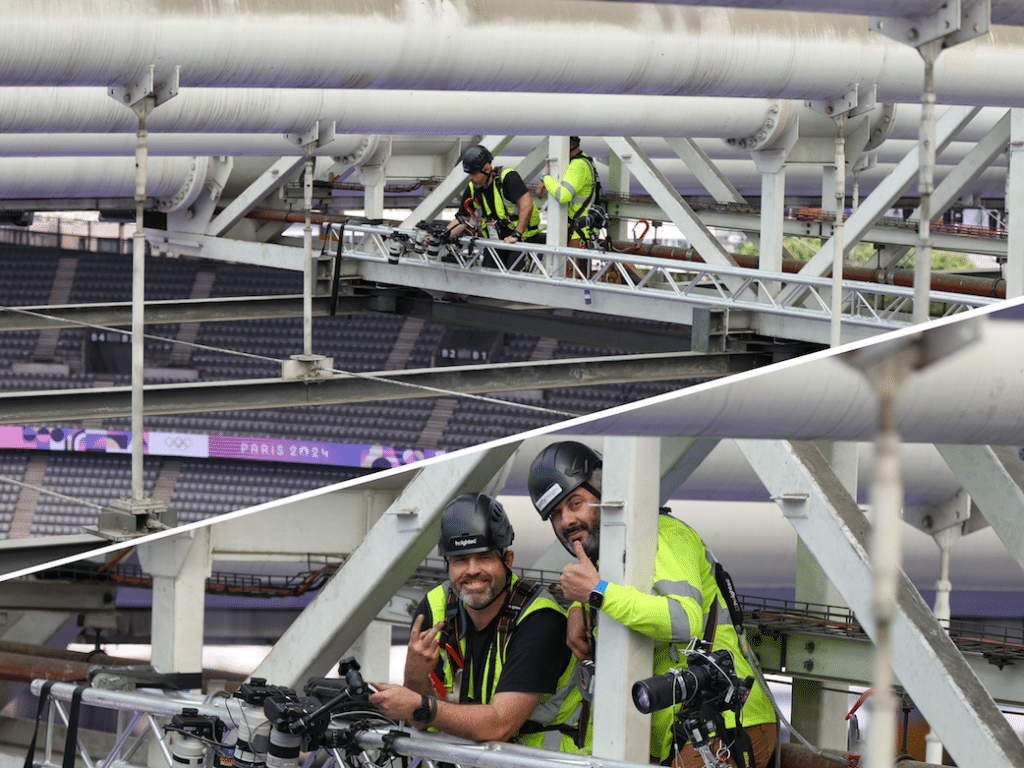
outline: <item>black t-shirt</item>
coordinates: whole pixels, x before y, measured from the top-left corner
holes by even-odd
[[[478,212],[486,219],[490,219],[494,208],[494,191],[492,187],[494,183],[501,183],[502,196],[506,202],[506,215],[508,215],[508,205],[515,205],[520,198],[529,192],[525,183],[517,171],[511,170],[501,179],[503,168],[494,169],[494,181],[491,186],[484,188],[475,187],[475,196],[478,202]],[[463,192],[461,203],[465,211],[465,203],[471,196],[469,186]],[[503,232],[500,236],[505,237],[509,232]],[[486,203],[480,202],[486,197]],[[517,222],[513,220],[513,227]]]
[[[509,691],[548,694],[557,691],[558,680],[571,660],[571,652],[566,644],[566,618],[557,610],[540,609],[533,612],[516,625],[509,642],[505,661],[494,689],[495,693]],[[466,621],[466,667],[481,671],[486,667],[487,657],[495,636],[500,615],[479,633],[470,621]],[[491,698],[482,691],[484,684],[483,675],[474,675],[474,690],[466,692],[472,703],[488,703]],[[427,599],[423,598],[417,609],[416,615],[425,614],[424,627],[430,627],[440,619],[433,620]]]

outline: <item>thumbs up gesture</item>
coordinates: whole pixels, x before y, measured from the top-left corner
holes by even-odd
[[[587,602],[590,592],[601,580],[597,569],[585,552],[582,543],[578,540],[573,542],[573,549],[578,561],[565,566],[562,572],[560,580],[563,593],[567,598],[577,602]]]

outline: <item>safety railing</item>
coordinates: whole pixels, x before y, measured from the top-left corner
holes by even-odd
[[[403,229],[367,224],[347,223],[339,252],[342,258],[364,263],[405,267],[387,272],[388,283],[423,288],[427,274],[444,273],[444,286],[460,293],[501,298],[513,282],[518,285],[517,296],[531,296],[529,286],[584,288],[587,293],[586,305],[597,311],[601,294],[679,302],[697,306],[768,314],[831,323],[833,280],[828,278],[594,250],[535,245],[466,237],[443,243],[423,229]],[[841,323],[883,331],[910,325],[914,290],[910,287],[842,280]],[[934,315],[947,316],[997,302],[995,298],[933,290],[929,295]],[[638,306],[637,317],[650,317],[649,307]],[[483,276],[500,276],[501,283],[488,283]],[[790,300],[778,301],[779,295],[790,295]],[[792,292],[782,290],[792,287],[803,289]],[[332,231],[333,240],[337,243],[337,230]]]

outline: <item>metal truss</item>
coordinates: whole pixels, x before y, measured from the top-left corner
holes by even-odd
[[[820,327],[820,341],[827,339],[831,315],[832,278],[624,254],[608,251],[530,245],[479,238],[462,238],[454,243],[429,245],[421,231],[363,224],[347,224],[339,253],[343,259],[358,263],[363,278],[457,295],[471,295],[536,304],[551,304],[590,311],[689,323],[695,306],[810,322]],[[841,324],[867,335],[909,326],[914,291],[910,288],[844,280]],[[932,290],[929,301],[940,306],[941,317],[997,302],[994,299]]]
[[[168,768],[176,768],[189,763],[176,753],[178,738],[164,732],[163,724],[188,707],[200,716],[216,717],[231,731],[263,722],[263,733],[269,733],[271,729],[259,710],[249,707],[237,698],[205,698],[185,692],[161,692],[145,689],[138,691],[117,691],[85,686],[80,692],[81,705],[118,712],[112,747],[98,747],[95,739],[77,739],[78,764],[90,768],[145,768],[158,764],[161,756]],[[329,756],[323,766],[347,765],[351,768],[382,768],[398,757],[419,757],[426,768],[431,768],[440,762],[484,768],[550,768],[553,758],[568,768],[636,768],[638,764],[612,759],[546,751],[514,744],[491,742],[479,744],[439,734],[423,734],[412,728],[395,732],[393,723],[376,714],[378,726],[365,717],[349,716],[335,717],[324,741],[336,741],[345,747],[324,747]],[[32,761],[40,768],[58,768],[63,764],[53,756],[58,726],[66,726],[70,720],[68,703],[82,686],[71,683],[56,682],[48,690],[49,707],[42,759]],[[320,753],[318,749],[305,754],[304,767],[312,765]],[[39,696],[46,681],[38,679],[31,683],[31,692]],[[298,766],[298,755],[294,762],[279,757],[276,764],[283,766]],[[235,741],[227,733],[223,743]],[[258,743],[260,730],[252,730],[258,736],[251,743]]]

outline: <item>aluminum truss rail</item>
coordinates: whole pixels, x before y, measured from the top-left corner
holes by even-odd
[[[151,740],[156,743],[169,768],[180,768],[181,760],[172,755],[170,741],[163,732],[161,722],[187,708],[197,709],[197,714],[217,717],[229,728],[237,727],[246,716],[240,699],[223,697],[211,703],[198,696],[180,692],[127,692],[88,687],[81,693],[81,705],[116,711],[118,715],[113,747],[103,753],[94,746],[95,740],[78,740],[79,763],[87,768],[146,768],[147,751],[141,748]],[[480,744],[437,734],[422,734],[413,729],[407,729],[403,738],[391,738],[392,727],[373,727],[364,722],[351,732],[362,749],[379,752],[386,743],[393,754],[480,768],[551,768],[552,764],[581,768],[638,768],[638,764],[617,760],[564,753],[557,753],[519,745],[491,742]],[[54,759],[55,728],[58,718],[65,727],[70,719],[67,704],[80,686],[74,683],[52,683],[48,695],[50,703],[42,760],[33,761],[39,768],[59,768],[62,764]],[[33,694],[39,696],[46,681],[37,679],[30,684]],[[353,725],[351,721],[335,720],[334,728],[345,728]],[[340,765],[346,764],[336,748],[329,752]],[[364,762],[365,768],[375,768],[374,763]]]
[[[364,279],[458,296],[467,295],[534,304],[558,306],[600,313],[691,324],[693,309],[699,307],[748,313],[754,330],[760,330],[758,318],[798,320],[813,328],[809,337],[794,334],[793,338],[827,343],[831,318],[831,278],[672,260],[602,251],[520,244],[480,238],[461,238],[456,244],[431,250],[422,242],[422,231],[352,223],[346,225],[339,253],[351,265]],[[908,288],[843,280],[842,323],[851,336],[860,338],[910,325],[914,290]],[[995,303],[997,299],[932,290],[929,301],[939,305],[941,317]],[[504,262],[496,250],[505,251]],[[780,295],[791,297],[779,302]],[[330,234],[337,241],[337,230]]]

